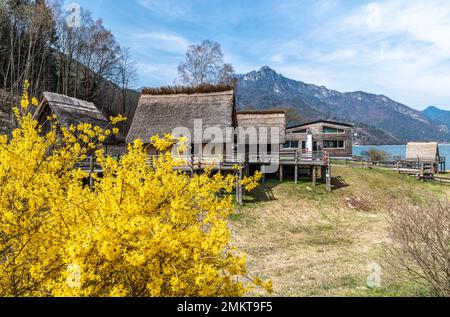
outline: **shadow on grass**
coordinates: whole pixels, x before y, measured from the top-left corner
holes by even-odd
[[[274,201],[277,200],[273,192],[274,188],[280,185],[277,181],[270,180],[265,183],[261,184],[259,188],[258,188],[252,192],[248,193],[244,196],[243,203],[246,204],[254,204],[264,202]]]

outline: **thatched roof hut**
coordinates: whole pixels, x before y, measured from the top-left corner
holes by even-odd
[[[129,132],[126,141],[130,143],[137,139],[140,139],[147,143],[151,137],[157,135],[162,136],[167,133],[171,134],[175,128],[185,127],[191,132],[191,136],[194,137],[194,120],[202,120],[203,130],[214,127],[220,128],[225,138],[225,129],[236,126],[235,105],[235,95],[234,90],[230,89],[226,90],[222,88],[215,92],[212,86],[209,90],[205,90],[199,93],[194,90],[184,90],[180,88],[171,90],[153,89],[146,89],[141,97]],[[209,142],[205,138],[203,142]]]
[[[74,125],[81,123],[88,123],[105,129],[110,123],[106,117],[93,103],[58,94],[49,92],[44,92],[44,99],[34,113],[34,118],[39,120],[42,119],[46,119],[48,115],[56,114],[59,125],[63,127],[68,127],[73,124]]]
[[[35,111],[33,116],[39,123],[42,127],[43,132],[49,131],[51,127],[51,123],[47,120],[47,116],[56,115],[56,119],[60,127],[68,128],[72,125],[77,125],[81,123],[88,123],[94,126],[98,126],[103,129],[112,128],[110,121],[107,118],[93,103],[54,93],[48,92],[44,92],[44,98]],[[110,136],[105,143],[105,145],[109,145],[122,144],[123,142],[116,136]]]
[[[411,142],[407,144],[406,160],[416,161],[429,162],[437,162],[439,155],[439,148],[438,143],[434,142],[425,143],[419,142]]]
[[[267,128],[268,136],[268,140],[270,143],[270,134],[272,128],[278,128],[279,132],[280,144],[284,143],[286,139],[286,116],[285,111],[279,110],[270,110],[266,111],[243,111],[237,113],[238,126],[247,129],[253,127],[258,131],[259,128]],[[250,134],[250,139],[252,137]]]

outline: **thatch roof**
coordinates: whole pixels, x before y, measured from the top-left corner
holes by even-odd
[[[242,112],[237,113],[238,126],[247,129],[253,127],[257,129],[262,128],[267,128],[269,135],[269,142],[270,138],[271,128],[279,128],[280,137],[280,143],[284,143],[286,134],[286,115],[284,111],[246,111]]]
[[[95,126],[98,126],[105,129],[110,123],[104,114],[100,112],[96,106],[92,103],[63,95],[49,92],[44,92],[44,100],[35,111],[34,118],[39,119],[45,112],[45,107],[50,107],[52,113],[56,115],[59,125],[63,127],[68,127],[73,124],[74,125],[81,123],[89,123]]]
[[[215,85],[209,84],[203,84],[196,86],[165,86],[157,88],[145,88],[141,91],[143,95],[163,95],[186,94],[190,95],[194,94],[200,94],[220,92],[224,92],[234,90],[234,87],[230,85],[220,84]]]
[[[130,143],[137,139],[142,139],[145,143],[149,141],[151,137],[157,135],[161,136],[167,133],[172,133],[175,128],[185,127],[191,132],[191,136],[194,137],[194,120],[202,120],[204,132],[206,128],[217,127],[221,129],[225,138],[225,128],[234,127],[236,122],[235,117],[235,97],[233,89],[228,91],[205,93],[199,93],[189,94],[185,93],[165,94],[156,95],[154,94],[143,94],[140,99],[132,124],[127,137],[127,143]],[[203,142],[209,142],[205,138]]]
[[[435,162],[439,154],[439,148],[438,143],[434,142],[425,143],[417,142],[411,142],[407,144],[406,160],[423,161],[428,162]]]

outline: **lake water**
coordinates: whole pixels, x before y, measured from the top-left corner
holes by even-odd
[[[405,159],[406,153],[406,145],[384,145],[380,146],[353,146],[353,156],[361,156],[361,153],[367,151],[371,149],[375,149],[384,151],[388,153],[392,156],[400,156]],[[446,157],[447,169],[449,168],[450,160],[450,144],[443,144],[439,146],[440,155]]]

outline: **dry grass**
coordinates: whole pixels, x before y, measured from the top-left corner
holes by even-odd
[[[344,166],[334,167],[334,174],[344,186],[330,193],[326,192],[324,186],[313,187],[307,182],[297,185],[291,182],[280,184],[276,181],[268,182],[246,198],[245,206],[239,207],[231,219],[231,224],[234,234],[234,242],[248,254],[249,268],[251,273],[272,279],[276,293],[283,296],[356,296],[415,295],[419,291],[407,281],[396,281],[386,268],[382,276],[382,290],[370,290],[365,286],[369,274],[368,265],[372,263],[384,264],[383,256],[384,244],[389,242],[386,215],[391,206],[419,203],[430,193],[442,196],[450,195],[450,187],[419,182],[402,175],[398,175],[389,171],[354,169]],[[257,291],[253,295],[260,295]]]
[[[234,90],[234,86],[230,85],[219,84],[215,85],[207,84],[196,86],[166,86],[155,88],[145,88],[141,91],[143,95],[165,95],[182,94],[186,94],[190,95],[193,94],[208,93],[223,92],[227,91]]]

